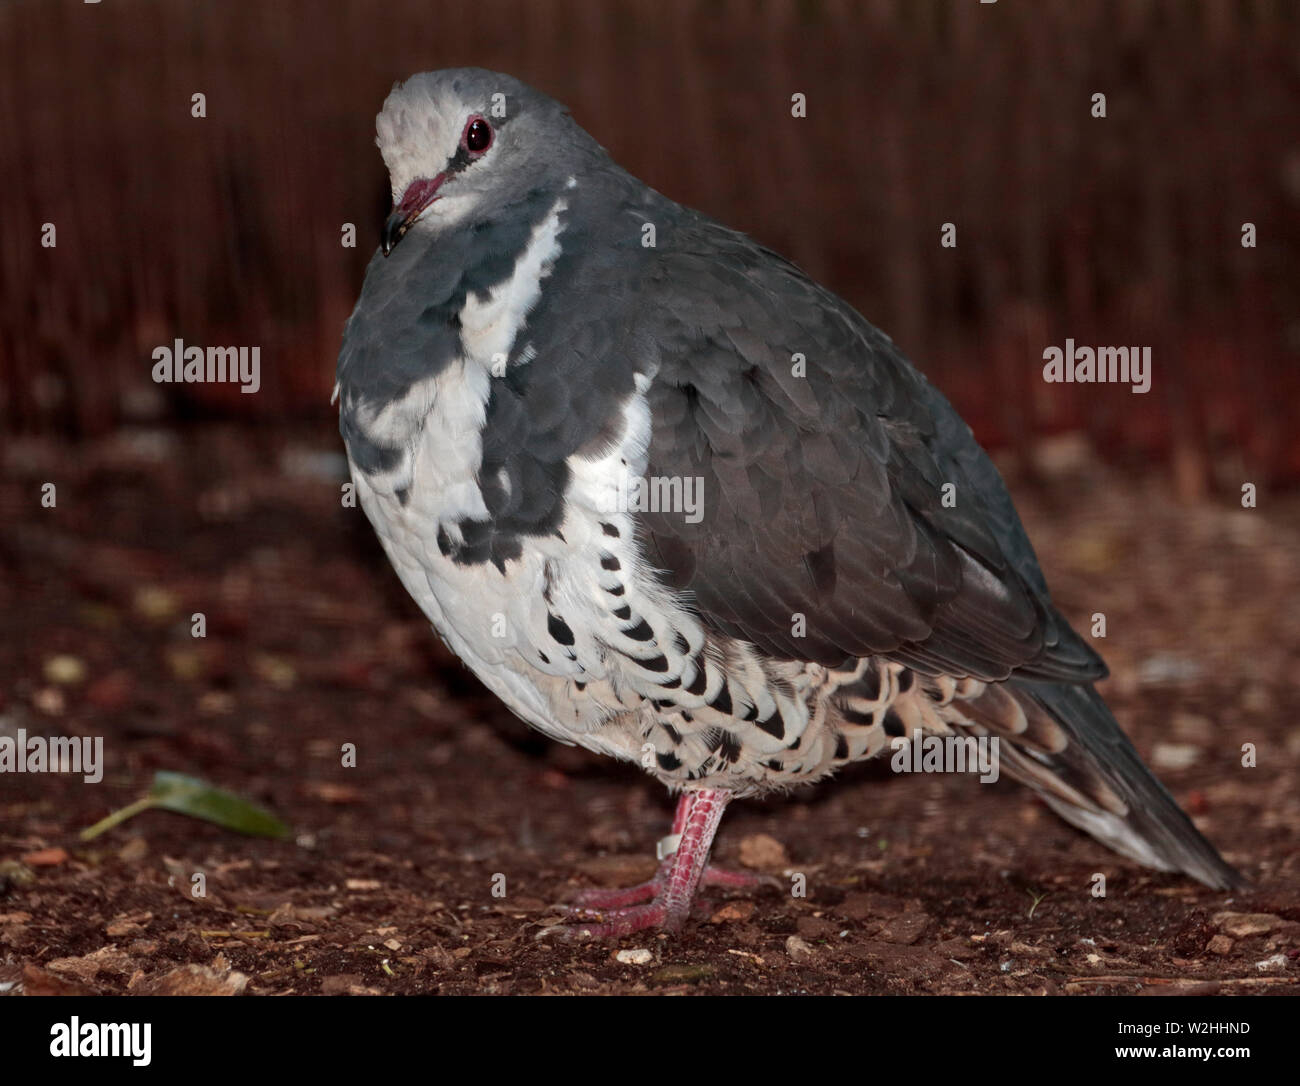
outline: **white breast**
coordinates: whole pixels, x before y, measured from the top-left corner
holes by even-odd
[[[559,200],[546,218],[535,227],[528,243],[511,276],[484,296],[471,292],[460,314],[463,347],[467,358],[490,370],[494,362],[498,363],[497,377],[502,375],[500,367],[514,346],[515,339],[527,316],[540,298],[543,283],[560,252],[561,214],[568,205]]]

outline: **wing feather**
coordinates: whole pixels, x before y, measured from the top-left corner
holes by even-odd
[[[1001,478],[956,412],[882,333],[792,265],[744,237],[701,218],[678,225],[652,264],[638,296],[638,315],[628,339],[654,352],[657,370],[648,391],[653,422],[648,473],[703,479],[703,518],[694,525],[670,511],[639,514],[649,556],[688,597],[706,625],[782,657],[840,666],[848,659],[880,654],[932,673],[1000,680],[1010,675],[1080,683],[1105,675],[1104,664],[1052,606],[1040,569]],[[953,503],[944,502],[944,484],[952,484]]]

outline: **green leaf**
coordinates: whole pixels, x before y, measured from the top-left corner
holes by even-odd
[[[149,794],[154,806],[207,821],[247,835],[284,838],[290,835],[289,827],[269,812],[234,793],[214,786],[202,780],[177,773],[157,771]]]
[[[290,828],[269,812],[234,793],[216,787],[197,778],[165,771],[157,771],[148,794],[82,831],[80,836],[83,841],[88,841],[145,810],[158,808],[201,819],[247,835],[282,838],[290,836]]]

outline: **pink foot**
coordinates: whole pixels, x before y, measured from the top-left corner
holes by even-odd
[[[543,930],[538,937],[543,938],[551,934],[568,941],[582,939],[615,939],[648,929],[655,929],[671,933],[680,932],[690,911],[690,906],[671,908],[664,901],[656,900],[648,903],[601,913],[605,919],[577,924],[559,924]]]
[[[591,888],[576,891],[566,907],[572,912],[601,913],[653,900],[668,880],[672,862],[671,858],[665,861],[652,879],[632,887],[611,889]],[[778,885],[775,880],[767,876],[726,869],[710,864],[705,869],[699,883],[700,888],[717,887],[742,890],[749,890]]]
[[[650,901],[660,892],[664,882],[663,873],[665,868],[661,867],[658,873],[650,880],[631,887],[610,889],[596,888],[583,889],[575,893],[568,904],[564,907],[571,911],[584,912],[598,912],[630,906]]]
[[[676,851],[662,863],[656,875],[649,881],[627,889],[586,889],[575,894],[570,912],[595,918],[592,922],[554,925],[537,934],[539,939],[554,935],[567,940],[616,938],[652,928],[669,932],[679,932],[691,913],[695,892],[700,885],[746,888],[773,883],[761,876],[731,872],[708,866],[708,856],[714,835],[731,794],[718,789],[684,793],[678,803],[672,833],[679,838]]]
[[[781,883],[773,877],[708,865],[704,873],[701,885],[705,887],[715,887],[742,890],[752,890],[764,887],[781,887]]]

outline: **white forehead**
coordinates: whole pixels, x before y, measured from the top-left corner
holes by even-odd
[[[471,114],[484,112],[486,104],[461,93],[450,82],[433,87],[427,83],[413,80],[391,91],[376,119],[377,144],[389,173],[394,198],[398,197],[415,178],[433,176],[457,150],[465,123]]]

